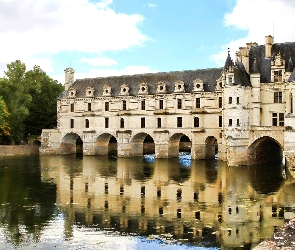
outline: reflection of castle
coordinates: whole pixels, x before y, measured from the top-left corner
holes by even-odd
[[[59,207],[65,214],[65,230],[67,235],[71,235],[72,225],[75,223],[102,228],[113,228],[118,231],[133,232],[138,232],[145,235],[170,233],[180,239],[186,238],[194,242],[198,242],[207,237],[213,239],[225,247],[236,247],[247,244],[256,245],[260,240],[271,236],[275,227],[283,225],[284,219],[289,219],[295,215],[294,210],[295,199],[293,195],[295,187],[292,183],[276,188],[280,190],[276,194],[268,195],[259,193],[263,187],[254,187],[253,182],[253,175],[248,168],[228,168],[220,161],[217,170],[215,166],[216,162],[202,161],[192,161],[191,168],[183,168],[176,159],[158,159],[152,164],[143,163],[137,158],[120,158],[115,161],[111,161],[106,157],[84,157],[78,165],[72,166],[72,157],[52,156],[50,157],[41,157],[41,164],[43,169],[47,169],[44,173],[49,175],[47,166],[58,166],[57,183],[57,203]],[[244,178],[235,178],[242,175]]]

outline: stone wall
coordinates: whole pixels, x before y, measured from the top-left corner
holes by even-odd
[[[5,156],[24,155],[35,155],[39,154],[39,146],[29,145],[0,145],[0,156]]]

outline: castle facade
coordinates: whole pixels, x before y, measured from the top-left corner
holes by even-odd
[[[267,162],[280,161],[285,156],[291,164],[295,156],[295,73],[293,63],[295,59],[295,43],[273,43],[273,36],[266,36],[264,46],[249,42],[237,52],[234,63],[229,53],[223,68],[218,68],[173,72],[135,75],[74,80],[74,70],[70,68],[65,69],[65,90],[57,99],[57,111],[58,117],[56,129],[43,129],[40,154],[58,154],[75,153],[78,147],[77,137],[81,143],[83,155],[104,155],[109,153],[110,144],[115,143],[118,157],[129,157],[143,155],[144,143],[148,137],[154,144],[155,158],[179,157],[180,143],[185,136],[190,143],[190,150],[193,159],[210,159],[215,157],[218,147],[218,158],[233,166]]]

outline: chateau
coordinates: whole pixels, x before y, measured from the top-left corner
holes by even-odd
[[[185,139],[190,145],[192,159],[213,159],[218,151],[218,159],[228,162],[232,166],[281,161],[285,155],[287,160],[292,166],[295,158],[295,118],[294,113],[295,101],[295,74],[293,62],[295,61],[295,43],[273,43],[273,36],[266,36],[264,46],[249,42],[237,52],[235,63],[228,52],[224,67],[208,69],[111,77],[74,80],[74,70],[70,68],[65,69],[65,90],[60,95],[57,101],[57,129],[44,129],[42,133],[40,154],[67,154],[76,152],[81,144],[83,155],[107,155],[111,145],[115,145],[118,157],[129,157],[143,155],[146,140],[153,142],[155,158],[179,157],[180,143]]]

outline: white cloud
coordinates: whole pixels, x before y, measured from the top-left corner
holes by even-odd
[[[109,66],[118,64],[118,62],[112,59],[104,57],[86,58],[84,57],[80,59],[79,62],[84,62],[92,66]]]
[[[148,7],[152,8],[156,8],[158,6],[156,4],[152,3],[148,3]]]
[[[0,66],[11,62],[17,59],[21,60],[25,63],[32,61],[41,62],[41,68],[46,71],[52,71],[52,66],[51,57],[56,54],[63,51],[74,51],[82,53],[100,53],[104,51],[114,51],[121,50],[135,46],[142,45],[148,38],[138,29],[138,25],[143,21],[143,16],[137,14],[129,15],[122,13],[117,13],[111,9],[112,0],[102,0],[97,3],[92,3],[88,0],[65,0],[61,1],[57,0],[26,0],[20,1],[12,0],[10,1],[0,1],[0,39],[1,43],[0,52]],[[1,67],[0,71],[6,70]]]
[[[239,47],[246,46],[246,42],[256,42],[259,44],[264,44],[265,36],[274,34],[274,43],[295,41],[295,29],[292,28],[295,21],[295,1],[285,0],[237,0],[234,9],[225,15],[225,26],[248,31],[247,36],[237,40],[232,40],[226,45],[222,45],[219,53],[212,55],[212,59],[220,66],[224,64],[227,53],[227,48],[230,48],[232,57],[234,60],[234,55]]]

